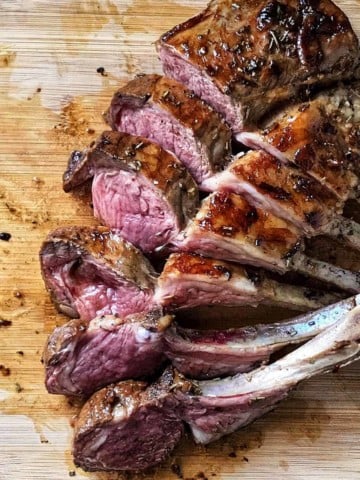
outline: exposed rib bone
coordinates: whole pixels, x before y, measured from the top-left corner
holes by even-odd
[[[338,321],[349,311],[360,304],[360,295],[358,295],[316,311],[283,322],[270,324],[262,324],[224,330],[198,330],[183,328],[174,323],[167,330],[164,337],[165,345],[165,352],[175,368],[183,374],[191,378],[202,379],[247,372],[263,363],[267,363],[271,354],[287,345],[301,343],[318,334],[326,328]]]
[[[194,382],[195,395],[188,396],[188,402],[184,417],[189,424],[196,441],[205,444],[211,442],[246,425],[275,407],[278,402],[287,396],[290,391],[300,382],[318,374],[324,373],[356,361],[360,356],[360,307],[358,306],[333,325],[302,346],[276,362],[268,366],[260,368],[248,374],[240,374],[220,380],[214,380]]]

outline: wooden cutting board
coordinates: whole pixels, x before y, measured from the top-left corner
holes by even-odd
[[[70,420],[77,411],[77,405],[62,397],[48,395],[43,386],[43,370],[40,360],[46,336],[65,319],[55,311],[44,289],[39,270],[38,255],[39,248],[48,231],[60,225],[94,224],[88,200],[67,195],[62,191],[61,178],[70,150],[84,146],[104,129],[101,115],[117,85],[137,73],[160,71],[153,43],[162,32],[200,10],[205,4],[205,0],[84,0],[0,0],[0,231],[11,233],[10,242],[0,241],[0,318],[13,323],[0,327],[0,480],[25,480],[32,479],[63,480],[71,477],[103,480],[120,479],[123,475],[87,474],[73,467],[70,452],[71,431]],[[357,364],[336,373],[314,379],[301,386],[294,395],[274,412],[245,429],[206,448],[195,447],[190,439],[184,440],[171,459],[162,468],[136,478],[168,480],[177,478],[175,463],[187,479],[327,479],[360,479],[360,372]],[[345,9],[360,34],[360,2],[356,0],[339,0],[339,5]],[[106,70],[102,76],[97,70],[100,66]]]

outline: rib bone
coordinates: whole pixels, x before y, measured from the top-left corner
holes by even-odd
[[[314,376],[348,364],[357,360],[360,356],[360,307],[357,306],[334,325],[327,329],[305,344],[276,362],[268,366],[260,368],[248,374],[240,374],[220,380],[214,380],[194,382],[196,393],[189,396],[187,408],[185,410],[185,419],[189,423],[196,442],[205,444],[215,440],[246,425],[270,410],[282,399],[300,382]]]
[[[165,345],[165,352],[175,368],[181,373],[191,378],[206,379],[249,371],[264,363],[268,362],[271,354],[285,346],[304,342],[340,320],[351,310],[360,303],[360,294],[316,311],[305,314],[284,322],[269,324],[262,324],[224,330],[198,330],[183,328],[174,322],[167,330],[164,337]]]

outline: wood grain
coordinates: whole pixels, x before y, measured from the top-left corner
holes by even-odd
[[[48,231],[60,225],[79,224],[94,224],[87,199],[64,194],[61,187],[61,177],[70,151],[85,145],[104,129],[101,114],[108,104],[115,87],[136,73],[160,71],[153,44],[160,33],[200,10],[206,1],[132,0],[73,0],[1,0],[0,25],[0,231],[11,232],[10,242],[0,241],[0,317],[12,322],[11,326],[0,328],[0,402],[0,480],[10,479],[25,480],[31,479],[64,480],[75,472],[76,477],[102,480],[121,479],[121,475],[86,474],[74,468],[69,450],[71,434],[70,420],[79,408],[64,398],[48,395],[43,386],[43,369],[39,359],[47,334],[65,319],[56,313],[44,290],[38,263],[39,248]],[[360,449],[358,439],[360,431],[360,377],[357,364],[334,374],[315,379],[300,387],[295,394],[276,411],[247,428],[205,449],[196,446],[186,439],[163,467],[138,478],[165,480],[177,477],[171,470],[172,460],[180,464],[185,478],[252,479],[322,479],[339,478],[346,480],[360,479]],[[344,0],[337,3],[346,10],[360,35],[360,1]],[[105,68],[105,77],[95,71],[101,66]]]

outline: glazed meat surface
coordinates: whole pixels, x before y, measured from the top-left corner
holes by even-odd
[[[153,294],[156,281],[155,272],[150,264],[140,251],[124,240],[115,232],[103,227],[65,227],[51,232],[42,246],[40,253],[40,262],[45,285],[58,309],[62,312],[73,317],[79,317],[83,320],[91,320],[97,316],[108,315],[115,315],[124,316],[151,310],[153,305]]]
[[[187,168],[195,180],[199,183],[223,167],[230,152],[230,144],[231,134],[230,130],[218,114],[191,91],[187,90],[183,85],[171,79],[154,74],[138,76],[116,92],[113,97],[108,113],[108,121],[113,129],[145,137],[159,144],[165,149],[174,153]]]
[[[163,306],[166,310],[171,311],[205,305],[241,306],[246,305],[270,304],[294,310],[301,311],[313,310],[337,301],[337,295],[317,290],[280,283],[267,277],[265,272],[236,264],[213,259],[190,253],[183,253],[170,254],[159,278],[154,298],[156,303]]]
[[[210,257],[248,264],[275,270],[281,273],[286,271],[286,260],[301,247],[299,232],[294,226],[263,210],[250,205],[243,196],[222,192],[215,192],[204,200],[198,213],[179,238],[178,245],[180,250],[202,254]]]
[[[245,0],[237,2],[229,0],[212,0],[203,12],[168,31],[158,40],[158,50],[165,74],[185,84],[222,114],[235,132],[248,129],[276,105],[303,92],[309,87],[351,77],[358,62],[359,52],[358,40],[345,14],[331,0]]]
[[[198,202],[198,192],[195,182],[182,164],[170,153],[164,150],[158,145],[144,138],[123,133],[107,131],[103,133],[96,143],[82,152],[73,152],[70,158],[68,168],[64,175],[64,187],[67,192],[93,176],[92,197],[95,215],[105,225],[118,231],[123,238],[146,252],[151,252],[171,241],[180,231],[195,213]]]
[[[173,318],[169,316],[162,316],[160,312],[155,311],[147,314],[135,314],[123,318],[111,316],[102,316],[87,322],[83,320],[75,319],[55,329],[48,339],[43,356],[46,374],[45,384],[49,393],[69,395],[87,396],[100,388],[113,382],[133,378],[143,378],[155,374],[165,359],[163,351],[163,333]]]
[[[342,209],[341,202],[326,188],[314,179],[294,166],[285,164],[275,157],[263,151],[259,150],[237,155],[224,171],[205,181],[202,186],[207,190],[214,191],[227,191],[241,194],[251,203],[258,207],[268,211],[294,224],[306,234],[313,234],[325,228],[335,213],[340,213]]]
[[[259,133],[245,132],[236,136],[239,140],[248,146],[266,150],[284,163],[291,163],[327,187],[342,203],[354,195],[354,190],[358,183],[358,179],[354,172],[354,166],[351,153],[342,129],[338,127],[336,123],[331,120],[322,100],[316,99],[309,102],[287,108],[271,119],[270,123]],[[344,117],[343,122],[347,122]]]

